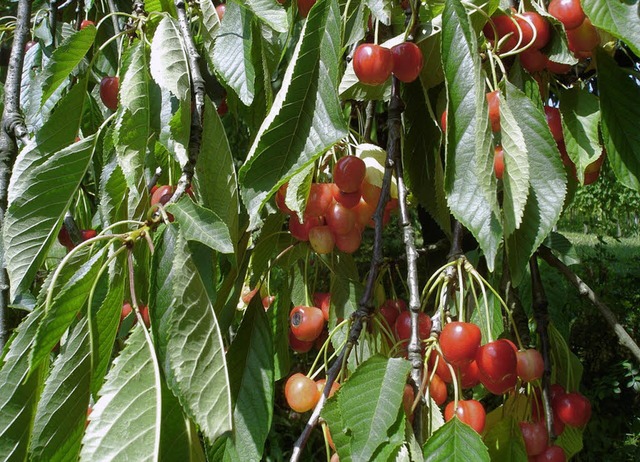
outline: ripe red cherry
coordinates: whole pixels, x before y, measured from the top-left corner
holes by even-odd
[[[403,395],[403,408],[406,415],[412,420],[412,408],[415,397],[415,394],[412,386],[408,384],[405,384]]]
[[[461,366],[469,363],[474,360],[481,341],[481,332],[478,326],[472,323],[460,322],[451,322],[445,325],[440,335],[440,344],[444,359],[452,365],[457,366]]]
[[[394,302],[392,300],[386,300],[379,308],[380,313],[384,318],[389,328],[394,329],[396,320],[400,314],[400,309],[399,311],[395,304],[389,302]]]
[[[558,397],[554,400],[553,404],[559,418],[566,424],[575,427],[580,427],[586,424],[589,420],[591,416],[591,405],[588,399],[579,393],[573,392]]]
[[[575,53],[584,52],[589,52],[599,45],[600,41],[600,38],[596,29],[587,17],[580,26],[574,29],[568,30],[566,32],[568,42],[568,46],[571,51]]]
[[[535,462],[566,462],[566,455],[564,451],[561,447],[556,445],[552,445],[547,447],[544,451],[535,458]]]
[[[309,241],[309,233],[311,229],[317,226],[320,226],[324,224],[324,218],[317,216],[305,216],[305,219],[304,223],[300,223],[299,219],[296,213],[290,216],[289,225],[289,229],[293,237],[301,241]]]
[[[215,7],[216,12],[220,21],[222,21],[226,11],[226,5],[224,4],[220,4]]]
[[[525,444],[526,451],[528,456],[534,456],[542,453],[546,449],[548,442],[548,434],[544,420],[539,422],[519,422],[519,424]]]
[[[71,251],[75,246],[66,227],[63,225],[60,230],[58,236],[58,240],[60,244],[67,248],[68,251]]]
[[[499,108],[500,92],[497,90],[486,94],[486,98],[488,103],[490,124],[491,124],[491,128],[494,133],[500,131],[500,110]]]
[[[314,306],[320,308],[323,314],[325,321],[329,320],[330,305],[331,293],[317,292],[313,294],[313,298]]]
[[[353,58],[353,67],[356,75],[361,83],[369,85],[379,85],[385,82],[389,77],[393,68],[393,58],[390,50],[375,44],[366,43],[359,45],[355,51]]]
[[[317,404],[318,396],[317,385],[312,379],[300,373],[295,373],[287,381],[285,385],[285,397],[288,404],[292,410],[301,413],[305,412],[313,408]]]
[[[132,311],[133,310],[131,305],[129,302],[125,302],[122,307],[120,318],[121,323]]]
[[[455,401],[449,402],[445,408],[444,415],[445,421],[449,421],[453,418],[454,414],[464,423],[468,425],[478,433],[482,433],[484,429],[486,418],[486,412],[481,403],[472,399],[470,400],[459,400],[457,409],[454,409]]]
[[[408,311],[404,311],[400,313],[395,322],[395,327],[394,327],[396,335],[399,340],[409,340],[411,333],[411,313]],[[425,339],[429,337],[431,332],[432,322],[430,317],[421,311],[419,314],[419,334],[421,339]]]
[[[517,353],[517,375],[525,382],[530,382],[538,379],[542,377],[544,370],[544,362],[541,353],[535,349],[526,349]]]
[[[433,370],[434,367],[436,367],[436,372],[445,383],[452,383],[452,378],[451,373],[447,364],[438,351],[433,351],[429,357],[428,366],[429,366],[429,370]]]
[[[375,208],[378,202],[381,195],[381,188],[375,185],[369,183],[365,181],[363,181],[361,188],[363,200]]]
[[[333,170],[333,175],[334,181],[339,190],[346,193],[353,193],[359,191],[366,174],[366,166],[363,160],[355,156],[345,156],[338,160]]]
[[[358,227],[354,227],[349,233],[335,236],[335,246],[341,251],[348,254],[353,253],[359,248],[362,240],[361,231]]]
[[[517,357],[515,351],[507,341],[500,339],[481,346],[477,351],[476,356],[476,360],[479,370],[480,380],[486,388],[495,394],[501,394],[515,386],[517,379]]]
[[[321,379],[317,381],[316,380],[316,384],[318,392],[318,397],[320,397],[320,395],[324,393],[324,389],[326,385],[326,379]],[[336,381],[334,381],[329,391],[328,396],[329,398],[333,396],[338,389],[340,388],[340,384]]]
[[[460,384],[463,389],[467,389],[472,388],[476,386],[480,383],[480,378],[478,366],[476,361],[473,361],[465,365],[458,367],[456,372],[460,379]]]
[[[447,112],[448,111],[444,110],[441,116],[440,123],[441,129],[443,133],[446,133],[447,125]]]
[[[547,56],[538,50],[532,49],[528,49],[519,54],[520,62],[523,68],[530,73],[540,72],[547,68],[548,64],[548,60]]]
[[[151,198],[151,206],[158,204],[165,205],[170,199],[174,191],[173,187],[169,185],[162,185],[164,186],[159,186],[153,194]]]
[[[334,200],[341,205],[346,208],[351,209],[355,208],[359,203],[362,196],[360,189],[352,193],[346,193],[342,191],[334,184],[334,187],[332,188]]]
[[[316,0],[297,0],[298,11],[299,11],[301,17],[305,18],[307,17],[310,10],[314,4],[315,4]]]
[[[529,49],[539,50],[545,46],[549,41],[551,34],[551,26],[542,16],[535,12],[525,12],[515,18],[522,30],[522,41],[521,46],[527,46],[533,39],[533,28],[535,28],[537,34],[535,39]]]
[[[494,150],[494,172],[497,179],[502,180],[504,172],[504,152],[502,146],[496,146]]]
[[[546,66],[546,68],[549,72],[560,75],[566,74],[571,71],[572,66],[567,64],[557,63],[550,60],[548,60]]]
[[[37,44],[37,42],[32,40],[26,42],[25,47],[24,49],[25,53],[31,48]]]
[[[357,206],[353,208],[353,209],[356,214],[356,227],[362,229],[367,226],[369,222],[372,218],[375,212],[376,204],[372,205],[367,202],[362,198]]]
[[[491,18],[497,32],[499,41],[508,34],[511,34],[509,38],[505,41],[499,51],[502,53],[508,52],[514,49],[518,43],[518,41],[520,34],[515,22],[509,15],[499,15]],[[484,34],[490,42],[495,43],[495,38],[493,29],[490,23],[487,23],[482,30]]]
[[[349,233],[354,227],[356,223],[356,213],[351,209],[345,207],[338,203],[335,203],[330,206],[326,213],[325,217],[328,227],[337,235],[343,235]]]
[[[95,26],[95,24],[93,21],[89,20],[83,20],[80,25],[80,28],[81,30],[89,26]]]
[[[119,82],[119,78],[115,76],[106,76],[101,80],[100,87],[99,91],[101,99],[104,105],[109,109],[113,111],[117,110],[118,102]]]
[[[566,394],[566,392],[563,386],[559,384],[551,384],[549,389],[550,391],[550,399],[552,403],[558,398]],[[555,404],[552,405],[555,407]]]
[[[448,393],[447,392],[447,388],[445,382],[435,373],[429,384],[429,392],[431,397],[438,406],[441,406],[446,401]]]
[[[324,317],[322,312],[318,307],[300,306],[295,306],[290,313],[290,328],[294,336],[300,340],[311,342],[318,338],[324,326]]]
[[[85,241],[89,239],[93,238],[97,236],[97,232],[96,231],[92,229],[87,229],[89,230],[81,230],[81,233],[80,231],[82,241]]]
[[[319,254],[327,254],[332,252],[335,246],[335,240],[334,235],[329,226],[324,225],[322,226],[317,226],[310,229],[309,234],[309,242],[314,251]]]
[[[556,108],[551,106],[546,106],[544,107],[546,119],[554,139],[557,142],[563,141],[564,139],[562,128],[560,111]]]
[[[573,29],[581,25],[585,18],[585,14],[582,9],[580,0],[552,0],[548,6],[548,12],[562,23],[567,30]]]
[[[423,65],[423,56],[421,51],[415,43],[411,42],[403,42],[391,48],[391,52],[393,59],[393,74],[401,81],[406,83],[414,81],[418,77]]]
[[[281,185],[277,192],[275,197],[276,205],[281,212],[291,215],[294,212],[285,204],[285,199],[288,186],[288,183],[284,183],[286,184]]]
[[[297,339],[290,329],[288,336],[289,340],[289,345],[294,352],[301,353],[305,353],[311,350],[314,345],[315,341],[305,341]]]
[[[313,183],[310,188],[310,192],[307,201],[305,211],[305,215],[314,216],[323,216],[333,201],[333,196],[331,184],[327,183]]]
[[[151,323],[149,313],[149,309],[147,305],[141,305],[139,308],[140,314],[146,327],[149,328]]]
[[[218,106],[216,110],[219,116],[223,116],[227,114],[228,110],[228,106],[226,97],[223,97],[223,98]]]

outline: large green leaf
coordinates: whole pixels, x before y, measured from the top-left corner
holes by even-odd
[[[72,72],[84,57],[93,44],[97,31],[95,27],[90,26],[82,29],[76,32],[65,40],[55,49],[51,58],[49,61],[45,70],[44,90],[42,94],[41,101],[43,105],[66,78],[68,78]]]
[[[214,250],[227,254],[232,254],[234,249],[229,230],[221,218],[212,211],[197,204],[190,197],[184,197],[179,201],[167,207],[168,211],[175,216],[177,222],[180,226],[182,235],[189,241],[198,241]]]
[[[56,237],[61,224],[61,220],[68,208],[89,166],[96,136],[93,135],[61,150],[49,150],[48,144],[25,153],[18,158],[10,183],[9,205],[5,218],[3,233],[6,263],[10,281],[10,294],[12,299],[31,284],[33,278],[44,258],[48,248]],[[51,148],[58,148],[53,142]],[[38,154],[41,158],[35,159]]]
[[[286,32],[288,27],[287,18],[287,13],[281,4],[273,0],[238,0],[238,2],[242,7],[247,9],[254,13],[256,17],[262,21],[275,31],[282,33]]]
[[[602,153],[599,140],[599,129],[600,115],[598,98],[584,89],[574,87],[560,92],[560,109],[562,113],[562,120],[564,139],[569,156],[576,166],[576,171],[579,181],[583,180],[585,168],[597,159]]]
[[[442,56],[448,100],[445,182],[448,203],[454,217],[470,230],[477,240],[485,255],[489,269],[493,270],[496,256],[502,233],[498,212],[496,192],[496,180],[493,174],[493,152],[488,121],[488,111],[486,102],[484,80],[480,57],[477,52],[477,39],[471,28],[466,10],[460,0],[453,0],[445,3],[442,19]]]
[[[95,462],[99,461],[130,460],[143,461],[158,460],[159,456],[161,426],[162,386],[159,371],[151,345],[145,339],[144,328],[138,325],[130,336],[124,349],[114,362],[90,417],[90,422],[83,439],[80,460]]]
[[[72,328],[60,354],[55,360],[52,371],[46,381],[36,413],[30,450],[30,460],[47,462],[77,460],[86,422],[90,396],[91,366],[89,330],[87,319],[84,318]]]
[[[457,418],[453,418],[434,433],[423,448],[423,453],[425,458],[425,462],[436,462],[440,461],[455,462],[490,462],[488,450],[477,433],[469,426],[463,423]]]
[[[216,72],[227,85],[232,88],[244,105],[249,106],[253,101],[255,95],[256,75],[252,54],[254,45],[260,38],[254,37],[253,12],[241,7],[238,3],[231,1],[226,4],[225,19],[220,26],[213,51],[213,62]]]
[[[491,460],[506,462],[522,462],[527,460],[527,455],[521,431],[515,419],[511,416],[502,416],[501,420],[493,427],[488,431],[484,439],[486,445],[488,449]]]
[[[637,121],[640,117],[640,87],[628,72],[618,67],[614,60],[603,51],[598,51],[596,56],[598,68],[598,87],[600,94],[600,106],[602,114],[602,133],[610,163],[619,181],[627,187],[640,191],[640,131],[637,127]]]
[[[636,56],[640,55],[640,11],[637,2],[630,1],[608,0],[582,0],[581,4],[584,11],[591,21],[593,25],[610,33],[625,42],[632,49]]]
[[[556,144],[550,133],[544,113],[538,106],[507,81],[506,88],[506,96],[509,107],[523,135],[528,155],[530,189],[521,226],[506,238],[506,247],[513,283],[518,284],[525,272],[528,260],[556,224],[562,210],[566,193],[566,177]],[[505,169],[509,168],[507,163]]]
[[[169,384],[187,413],[197,424],[207,440],[212,441],[225,432],[231,429],[231,403],[229,379],[221,334],[213,308],[209,299],[202,279],[188,253],[188,248],[184,239],[179,236],[175,249],[175,258],[173,262],[176,271],[173,280],[173,306],[180,308],[172,311],[170,319],[166,353],[172,379]]]
[[[335,88],[338,80],[338,60],[341,55],[339,19],[339,10],[334,0],[319,0],[311,11],[303,27],[301,38],[296,46],[285,74],[281,88],[267,117],[264,121],[252,146],[247,160],[240,171],[241,193],[254,228],[259,221],[259,212],[265,202],[286,180],[309,164],[347,133]]]
[[[201,2],[200,1],[200,6],[202,17],[202,23],[203,27],[201,32],[203,40],[205,53],[211,53],[214,45],[217,32],[220,26],[220,20],[215,9],[215,6],[211,0],[206,0]],[[212,56],[208,55],[205,57],[212,60]]]
[[[183,45],[183,41],[177,21],[169,16],[164,16],[160,22],[155,32],[151,46],[151,50],[150,71],[152,76],[159,86],[170,91],[175,96],[181,100],[186,100],[188,94],[190,90],[189,72],[187,58]]]
[[[27,460],[27,456],[30,434],[37,403],[44,378],[45,367],[41,367],[37,372],[27,376],[29,371],[28,356],[40,319],[43,314],[42,310],[36,310],[28,315],[18,328],[7,346],[7,350],[0,371],[0,381],[2,392],[0,396],[0,459],[4,461],[14,460],[19,461]]]

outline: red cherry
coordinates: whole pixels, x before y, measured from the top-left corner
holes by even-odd
[[[547,56],[538,50],[534,49],[528,49],[519,54],[520,62],[523,68],[530,73],[540,72],[547,68],[548,64],[548,60]]]
[[[502,146],[496,146],[494,150],[494,172],[497,179],[502,180],[504,172],[504,152]]]
[[[526,349],[517,353],[517,375],[525,382],[530,382],[538,379],[542,377],[544,370],[544,362],[541,353],[535,349]]]
[[[406,415],[411,419],[413,418],[412,409],[413,403],[415,398],[415,394],[412,386],[408,384],[405,384],[403,395],[403,408]]]
[[[173,194],[174,190],[173,186],[167,185],[162,185],[164,186],[159,186],[153,194],[151,198],[151,206],[158,204],[165,205],[170,199]]]
[[[555,409],[560,419],[566,424],[575,427],[580,427],[585,425],[589,420],[591,416],[591,405],[588,399],[579,393],[575,392],[573,393],[568,393],[556,398],[553,403]]]
[[[509,15],[499,15],[491,18],[498,35],[498,41],[508,34],[511,34],[509,38],[503,44],[499,51],[503,53],[511,51],[517,46],[520,34],[515,22]],[[490,23],[487,23],[482,30],[484,34],[490,42],[494,43],[495,41],[494,33]]]
[[[398,316],[395,322],[394,327],[396,335],[399,340],[409,340],[411,333],[411,313],[408,311],[403,311]],[[421,339],[425,339],[429,337],[431,332],[432,322],[430,317],[421,311],[419,314],[419,334]]]
[[[457,366],[461,366],[469,363],[474,360],[481,341],[481,332],[478,326],[472,323],[460,322],[451,322],[445,325],[440,335],[440,344],[444,358],[448,362],[452,365]]]
[[[285,199],[288,186],[288,183],[284,183],[286,184],[281,185],[278,190],[275,197],[276,205],[280,211],[286,214],[290,215],[294,213],[285,203]]]
[[[320,226],[324,224],[324,218],[317,216],[305,216],[305,221],[301,224],[296,213],[290,216],[289,225],[289,229],[293,237],[301,241],[309,241],[309,231],[315,227]]]
[[[317,385],[312,379],[300,373],[296,373],[289,378],[285,385],[285,397],[288,404],[292,410],[301,413],[305,412],[313,408],[317,404],[318,396]]]
[[[580,0],[551,0],[548,6],[548,12],[562,23],[567,30],[573,29],[581,25],[585,18],[585,14],[582,9]]]
[[[149,314],[149,310],[148,306],[142,304],[139,308],[140,314],[146,327],[149,328],[151,323],[150,320]]]
[[[460,384],[463,389],[467,389],[472,388],[476,386],[480,383],[480,378],[478,366],[476,361],[473,361],[467,364],[456,368],[457,370],[457,374],[460,379]]]
[[[311,350],[314,345],[315,341],[306,341],[300,340],[293,334],[291,330],[289,332],[289,345],[294,352],[301,353],[305,353]]]
[[[429,384],[429,392],[431,397],[438,406],[441,406],[446,401],[448,393],[447,392],[447,388],[445,382],[435,373]]]
[[[122,307],[120,318],[121,323],[130,313],[131,313],[133,309],[130,303],[129,302],[125,302]]]
[[[329,320],[330,305],[331,293],[317,292],[313,294],[313,298],[314,306],[320,308],[323,314],[325,321]]]
[[[310,188],[310,192],[306,202],[305,215],[314,216],[323,216],[333,201],[332,185],[328,183],[313,183]]]
[[[324,326],[324,317],[322,312],[318,307],[300,306],[295,306],[290,313],[290,325],[292,334],[300,340],[311,342],[318,338]]]
[[[25,47],[24,49],[25,53],[30,49],[37,44],[37,42],[32,40],[26,42]]]
[[[216,110],[219,116],[223,116],[227,114],[228,110],[228,106],[226,97],[224,97],[221,101]]]
[[[382,191],[380,187],[371,184],[365,181],[363,181],[361,188],[362,193],[362,197],[365,202],[375,208],[379,201]]]
[[[356,223],[356,213],[351,209],[345,207],[338,203],[335,203],[330,206],[326,213],[325,217],[328,227],[337,235],[343,235],[349,233],[354,227]]]
[[[397,306],[393,302],[393,300],[387,300],[379,307],[379,311],[386,321],[387,325],[394,330],[396,320],[400,314],[400,310],[398,310]]]
[[[353,253],[360,247],[361,242],[362,238],[360,229],[358,227],[354,227],[349,233],[335,236],[335,246],[341,251],[348,254]]]
[[[441,129],[443,133],[446,133],[447,125],[447,112],[445,109],[442,114],[440,119],[440,123]]]
[[[346,193],[353,193],[359,191],[366,174],[366,165],[363,160],[355,156],[345,156],[338,160],[333,170],[333,175],[334,181],[339,190]]]
[[[533,38],[533,28],[535,28],[537,34],[535,39],[529,49],[533,49],[538,50],[542,48],[549,42],[551,35],[551,26],[542,16],[535,12],[524,12],[518,17],[516,17],[518,24],[521,28],[523,37],[521,46],[525,46],[532,42]]]
[[[363,199],[361,199],[360,203],[355,207],[353,209],[356,214],[356,227],[363,228],[367,225],[372,218],[375,212],[376,205],[371,205]]]
[[[96,231],[92,229],[87,229],[89,230],[81,230],[81,237],[82,241],[85,241],[89,239],[93,238],[97,236],[97,232]]]
[[[569,48],[573,53],[589,52],[599,45],[600,42],[600,38],[596,29],[587,17],[580,26],[574,29],[568,30],[566,32]]]
[[[423,56],[421,51],[415,43],[411,42],[403,42],[391,48],[391,52],[393,59],[393,73],[401,82],[412,82],[418,77],[423,65]]]
[[[324,389],[326,385],[326,379],[321,379],[317,381],[316,380],[316,384],[318,392],[318,398],[324,393]],[[336,381],[334,381],[329,391],[328,396],[330,399],[340,387],[340,384]]]
[[[547,447],[544,451],[535,458],[535,462],[566,462],[566,455],[564,451],[560,446],[553,445]]]
[[[599,172],[604,161],[606,157],[606,150],[603,150],[601,154],[597,160],[588,165],[585,169],[585,174]]]
[[[332,252],[335,246],[335,240],[334,235],[329,226],[324,225],[314,227],[309,230],[309,242],[314,251],[319,254],[327,254]]]
[[[75,246],[66,227],[63,225],[60,229],[58,236],[58,240],[60,244],[67,248],[68,251],[71,251]]]
[[[550,60],[548,60],[546,66],[546,68],[549,72],[560,75],[567,74],[572,68],[572,66],[567,64],[557,63]]]
[[[494,133],[500,131],[500,110],[499,108],[500,92],[497,90],[486,94],[486,98],[488,103],[489,113],[489,117],[491,125],[491,128]]]
[[[519,422],[519,424],[525,444],[527,455],[534,456],[542,453],[547,447],[549,435],[544,421],[538,422]]]
[[[562,128],[560,111],[556,108],[551,106],[545,106],[544,110],[545,112],[546,119],[554,139],[557,142],[563,141],[564,139]]]
[[[385,82],[389,77],[393,68],[393,58],[390,50],[375,44],[365,43],[357,47],[353,56],[353,67],[356,75],[361,83],[369,85],[379,85]]]
[[[558,398],[566,394],[566,392],[563,386],[559,384],[553,384],[549,386],[550,395],[550,399],[552,403]]]
[[[359,203],[362,196],[361,190],[351,193],[346,193],[342,191],[334,184],[334,187],[332,188],[334,200],[341,205],[346,208],[351,209],[355,208]]]
[[[306,18],[307,17],[310,10],[313,6],[315,4],[316,0],[297,0],[297,4],[299,13],[302,18]]]
[[[259,289],[258,285],[256,287],[252,289],[248,288],[245,289],[242,294],[241,297],[242,302],[246,304],[249,304],[253,298],[257,293]]]
[[[478,365],[481,383],[494,394],[501,394],[514,387],[517,380],[517,355],[507,341],[500,339],[495,341],[487,343],[479,348],[476,355],[476,361]]]
[[[215,7],[216,12],[220,21],[222,21],[226,11],[226,4],[220,4]]]
[[[101,80],[100,87],[99,91],[101,99],[104,105],[109,109],[113,111],[117,110],[118,104],[119,78],[115,76],[111,77],[107,76]]]
[[[484,429],[486,418],[486,411],[480,402],[472,399],[470,400],[458,400],[458,407],[454,410],[455,401],[449,402],[445,408],[444,415],[445,421],[449,421],[453,418],[454,414],[464,423],[470,426],[478,433],[482,433]]]
[[[451,383],[452,381],[451,371],[449,369],[446,362],[442,357],[439,352],[433,351],[429,357],[428,366],[429,366],[429,370],[433,370],[434,367],[436,367],[436,372],[442,379],[446,383]],[[437,366],[435,365],[437,361]]]
[[[93,21],[89,20],[83,20],[81,23],[80,28],[81,30],[89,26],[95,26],[95,24]]]

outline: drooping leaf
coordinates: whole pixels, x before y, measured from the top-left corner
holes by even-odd
[[[286,12],[282,5],[272,0],[241,0],[238,2],[242,7],[251,11],[259,19],[275,31],[282,33],[287,31],[288,24]]]
[[[629,2],[614,0],[583,0],[581,4],[584,11],[591,21],[597,28],[605,30],[626,43],[637,56],[640,55],[640,11],[636,2]]]
[[[93,462],[119,460],[151,461],[159,458],[162,401],[161,380],[158,370],[158,365],[143,332],[144,328],[138,325],[131,334],[124,349],[114,362],[89,419],[90,421],[83,439],[80,460]]]
[[[598,73],[598,87],[600,94],[600,104],[602,119],[602,133],[609,161],[618,180],[625,186],[640,192],[640,132],[637,128],[636,122],[640,117],[640,88],[637,83],[626,71],[619,67],[605,51],[598,51],[597,55]]]
[[[364,23],[365,19],[364,8],[364,2],[360,0],[355,0],[351,1],[345,0],[340,0],[340,8],[345,17],[344,26],[344,35],[342,41],[342,46],[345,48],[361,40],[364,36]]]
[[[161,87],[168,90],[180,100],[186,100],[190,87],[189,74],[187,58],[183,45],[183,41],[177,21],[169,16],[164,16],[158,25],[152,41],[151,48],[150,70],[153,78],[158,84]]]
[[[197,241],[202,243],[214,250],[227,254],[233,253],[234,247],[228,228],[219,216],[217,216],[214,212],[199,205],[188,197],[184,197],[179,201],[167,207],[168,212],[174,215],[180,227],[182,235],[189,241]]]
[[[310,190],[314,171],[314,165],[310,165],[293,176],[288,183],[285,199],[286,206],[292,211],[297,213],[299,218],[302,220]]]
[[[454,217],[473,233],[484,253],[490,272],[493,268],[502,232],[497,212],[496,180],[493,174],[493,158],[484,85],[484,77],[477,49],[476,35],[471,29],[466,9],[459,0],[453,0],[445,3],[442,19],[442,58],[448,97],[448,110],[445,180],[448,204]]]
[[[2,390],[0,394],[0,460],[27,460],[30,433],[42,384],[44,380],[46,367],[42,366],[38,371],[29,375],[28,353],[31,346],[40,320],[43,314],[43,310],[36,310],[29,314],[17,329],[7,345],[0,373],[0,382]]]
[[[86,54],[93,44],[96,36],[97,28],[90,26],[82,29],[76,32],[61,43],[54,51],[52,56],[47,65],[45,72],[44,88],[41,99],[43,105],[63,81],[67,79]]]
[[[50,462],[77,459],[86,422],[90,396],[91,368],[89,329],[87,319],[83,317],[71,330],[64,346],[54,362],[52,371],[46,381],[36,413],[30,450],[30,460]]]
[[[220,26],[220,20],[215,9],[215,6],[211,0],[201,1],[200,6],[202,17],[202,23],[203,27],[202,32],[202,36],[206,51],[214,50],[213,48],[218,30]],[[205,57],[212,59],[211,55]]]
[[[9,189],[12,193],[9,198],[10,203],[5,217],[3,235],[6,263],[10,281],[10,299],[15,299],[16,295],[29,286],[49,247],[57,235],[62,219],[70,204],[88,168],[95,143],[95,136],[93,135],[58,151],[42,152],[37,148],[19,157],[20,167],[15,169],[12,175]],[[34,159],[37,154],[42,155],[41,159]]]
[[[445,461],[450,462],[490,462],[489,454],[479,435],[469,426],[463,423],[457,418],[453,418],[434,433],[423,448],[423,454],[425,458],[425,462]]]
[[[282,86],[252,146],[247,160],[240,171],[241,194],[251,220],[251,228],[259,222],[259,212],[265,202],[285,181],[310,163],[337,141],[346,135],[346,128],[335,89],[338,77],[338,61],[341,51],[339,40],[339,10],[334,0],[319,0],[304,24],[300,40],[296,46],[283,80]]]

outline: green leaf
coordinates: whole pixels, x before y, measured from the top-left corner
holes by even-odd
[[[591,21],[597,28],[605,30],[626,43],[629,46],[636,56],[640,55],[640,11],[636,2],[630,1],[630,2],[615,0],[583,0],[581,4],[584,11]]]
[[[239,205],[239,196],[237,178],[233,157],[224,128],[215,108],[209,98],[205,96],[205,104],[203,134],[198,162],[195,169],[196,189],[202,199],[202,204],[221,218],[226,225],[232,241],[235,245],[238,239]]]
[[[162,399],[161,386],[161,379],[152,346],[146,341],[142,326],[138,325],[131,334],[124,349],[114,362],[90,417],[90,422],[83,439],[80,460],[93,462],[119,460],[134,460],[138,461],[157,460],[159,456]]]
[[[220,217],[212,211],[197,204],[189,197],[184,197],[176,203],[170,204],[167,208],[168,212],[174,215],[180,227],[182,235],[189,241],[197,241],[213,249],[225,254],[231,254],[235,250],[227,227]]]
[[[579,264],[581,261],[573,244],[568,238],[561,234],[556,232],[553,232],[545,239],[544,244],[552,250],[561,261],[567,265]]]
[[[211,53],[213,49],[215,41],[220,25],[220,21],[212,1],[201,1],[200,6],[202,17],[202,35],[204,46],[204,53]],[[212,60],[212,55],[206,55],[208,59]]]
[[[37,148],[20,154],[10,181],[9,206],[5,217],[3,235],[6,263],[10,281],[10,296],[12,300],[30,285],[51,244],[56,238],[63,218],[89,166],[96,137],[93,135],[61,150],[52,151]],[[41,158],[35,159],[38,154]]]
[[[104,164],[100,175],[99,192],[99,200],[98,211],[103,224],[106,227],[120,220],[126,218],[126,209],[122,204],[126,202],[127,184],[124,175],[117,162],[115,154],[109,161]],[[110,132],[106,132],[105,139],[110,139]]]
[[[510,416],[503,416],[499,423],[490,429],[485,436],[484,441],[488,449],[491,460],[506,462],[519,462],[527,460],[527,455],[521,431],[517,423],[516,419]]]
[[[390,25],[391,21],[391,0],[365,0],[365,3],[375,18],[385,25]]]
[[[581,429],[569,426],[565,426],[565,429],[562,433],[558,438],[555,443],[563,448],[568,459],[572,457],[583,449],[583,430]]]
[[[2,367],[0,371],[0,384],[2,384],[2,393],[0,393],[0,459],[8,461],[12,460],[21,461],[27,460],[30,432],[36,410],[37,403],[44,378],[45,366],[41,367],[38,372],[29,375],[28,353],[31,347],[40,320],[43,314],[43,310],[37,310],[30,313],[16,330],[5,349]]]
[[[282,5],[273,0],[239,0],[238,3],[244,8],[250,10],[253,14],[276,32],[282,33],[287,32],[288,27],[287,14]]]
[[[259,220],[259,212],[267,199],[290,177],[311,163],[336,142],[348,134],[341,113],[340,104],[335,90],[338,79],[338,63],[341,53],[339,22],[339,10],[334,0],[319,0],[304,24],[300,40],[296,46],[284,76],[282,86],[252,146],[247,160],[240,171],[241,194],[251,220],[250,226],[254,228]]]
[[[45,77],[41,101],[43,105],[60,85],[65,80],[71,75],[73,71],[93,45],[97,31],[95,27],[90,26],[82,29],[76,32],[65,40],[54,51],[49,61],[45,70]]]
[[[190,91],[190,84],[187,57],[183,46],[183,42],[177,21],[169,16],[165,15],[159,24],[154,35],[151,47],[150,71],[153,78],[161,88],[168,90],[180,100],[186,100],[187,96]]]
[[[549,324],[549,333],[551,349],[551,355],[554,366],[553,371],[556,379],[551,382],[561,384],[568,390],[575,390],[579,389],[583,371],[583,367],[577,356],[570,350],[568,345],[561,333],[557,330],[553,324]]]
[[[169,385],[180,401],[187,414],[196,422],[206,439],[212,441],[225,432],[231,429],[231,405],[230,388],[222,338],[215,314],[202,280],[188,252],[185,240],[179,236],[175,250],[173,288],[173,306],[180,307],[171,313],[166,353],[172,377]]]
[[[463,423],[457,418],[453,418],[434,433],[423,448],[423,454],[425,458],[425,462],[435,462],[439,461],[456,462],[489,462],[490,460],[488,451],[477,432],[476,432],[469,426]]]
[[[344,12],[343,14],[345,18],[344,25],[344,33],[342,46],[346,48],[360,41],[364,36],[364,31],[365,13],[364,2],[360,0],[340,0],[340,10]],[[348,11],[344,10],[348,7]]]
[[[249,10],[240,7],[238,3],[233,1],[226,4],[225,19],[220,26],[213,50],[213,64],[217,74],[236,94],[245,106],[250,106],[255,96],[256,72],[252,58],[253,43],[260,38],[254,38],[253,20],[254,16]]]
[[[71,329],[68,337],[54,363],[53,368],[44,386],[36,414],[30,451],[30,460],[48,462],[77,459],[85,427],[90,397],[91,367],[90,344],[89,332],[87,319],[85,317]]]
[[[471,314],[471,321],[479,327],[481,331],[482,344],[488,343],[489,338],[496,338],[500,336],[504,330],[504,325],[502,313],[502,306],[500,302],[494,294],[487,290],[486,302],[488,307],[485,307],[485,298],[482,293],[478,293],[478,304]],[[489,326],[487,320],[486,310],[488,309]],[[491,336],[489,336],[489,327],[491,330]]]
[[[289,180],[285,198],[285,204],[290,210],[297,213],[298,217],[302,220],[304,211],[306,208],[306,204],[310,191],[315,169],[314,165],[311,164],[296,174]]]
[[[460,0],[454,0],[445,3],[442,19],[442,57],[448,96],[448,111],[445,177],[445,185],[448,203],[452,213],[475,237],[484,253],[489,270],[493,270],[502,231],[499,219],[496,192],[496,181],[493,171],[493,151],[488,119],[484,80],[480,57],[477,52],[477,42],[475,34],[471,29],[467,13]]]
[[[513,282],[517,285],[526,270],[529,258],[551,231],[558,219],[562,210],[566,193],[566,178],[558,150],[549,130],[543,111],[514,86],[507,82],[506,87],[506,95],[511,111],[522,132],[528,155],[530,189],[521,226],[505,239],[505,243]]]
[[[640,88],[635,80],[630,76],[628,72],[618,67],[614,60],[603,51],[598,51],[596,55],[598,75],[598,87],[600,94],[600,106],[602,114],[602,133],[607,152],[607,156],[618,180],[627,187],[640,192],[640,132],[637,128],[637,121],[640,117]]]
[[[322,416],[328,424],[328,428],[331,429],[330,433],[333,441],[336,447],[336,451],[340,457],[340,461],[349,462],[353,460],[351,456],[350,447],[350,437],[347,433],[346,427],[338,401],[339,391],[332,398],[328,399],[322,411]]]
[[[584,89],[574,87],[567,90],[560,90],[560,108],[562,115],[562,120],[564,139],[569,156],[576,166],[576,172],[580,181],[583,181],[585,168],[600,157],[602,151],[599,140],[599,129],[600,115],[598,98]]]

